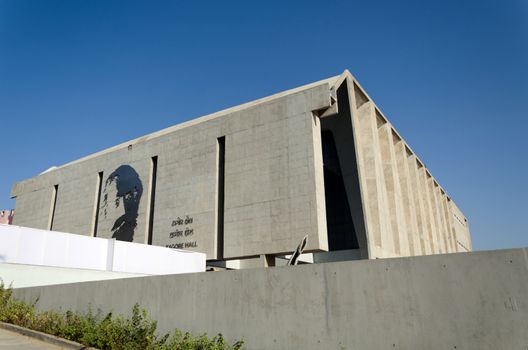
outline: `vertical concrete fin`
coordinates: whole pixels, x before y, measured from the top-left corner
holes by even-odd
[[[319,118],[314,115],[312,119],[313,132],[312,135],[313,142],[312,142],[314,158],[313,164],[314,168],[315,192],[316,217],[311,219],[316,221],[317,233],[317,237],[319,241],[319,246],[324,250],[328,250],[329,248],[327,226],[325,196],[325,189],[323,167],[322,140],[321,142],[321,122]]]
[[[370,251],[371,247],[369,236],[367,214],[365,210],[365,174],[360,164],[361,160],[359,147],[361,138],[358,128],[359,122],[354,93],[354,81],[352,76],[347,70],[341,75],[345,78],[336,89],[339,107],[339,116],[348,119],[339,122],[339,126],[335,124],[332,128],[335,136],[342,140],[337,143],[337,150],[343,173],[343,177],[354,227],[361,257],[368,258],[372,256]],[[328,123],[326,118],[321,124]]]
[[[371,244],[375,247],[377,251],[372,257],[386,257],[393,255],[389,253],[394,251],[394,238],[392,232],[390,217],[382,214],[389,212],[389,208],[385,186],[385,178],[379,140],[378,129],[379,119],[377,118],[374,105],[370,102],[364,102],[357,111],[360,136],[359,153],[360,165],[363,169],[364,177],[364,185],[366,189],[366,201],[365,206],[368,213],[369,226],[372,238]]]
[[[454,252],[458,252],[463,251],[459,245],[457,241],[457,233],[455,225],[455,219],[452,210],[452,200],[449,198],[447,198],[447,209],[451,227],[451,233],[453,241],[454,247]]]
[[[431,249],[428,238],[429,233],[428,228],[426,222],[427,220],[424,202],[423,193],[423,188],[421,184],[418,167],[419,165],[417,158],[413,153],[408,156],[408,165],[411,176],[412,182],[412,192],[414,196],[415,202],[417,209],[417,221],[419,232],[419,236],[421,251],[423,255],[431,254]]]
[[[410,244],[408,235],[409,229],[405,214],[403,202],[401,182],[400,174],[398,168],[395,145],[402,140],[397,136],[392,127],[388,136],[390,141],[389,146],[391,157],[391,165],[394,176],[394,186],[395,192],[394,203],[396,211],[396,217],[398,225],[398,229],[400,242],[400,251],[402,256],[410,256]]]
[[[430,203],[429,194],[427,183],[427,179],[425,166],[419,162],[418,167],[418,177],[421,190],[421,195],[423,203],[424,209],[424,226],[427,230],[427,243],[431,255],[437,253],[437,247],[435,244],[434,235],[435,235],[432,216],[432,211]]]
[[[406,232],[409,248],[409,254],[412,256],[421,254],[419,238],[419,233],[417,225],[417,211],[412,191],[412,187],[409,169],[407,163],[407,148],[402,140],[393,135],[395,143],[394,147],[397,163],[397,165],[400,182],[402,197],[403,209],[405,214],[406,226]]]
[[[452,229],[452,221],[451,223],[448,207],[448,198],[447,196],[443,191],[441,197],[442,212],[443,214],[446,227],[446,231],[445,233],[447,237],[448,245],[449,249],[448,252],[453,253],[451,252],[456,252],[456,244],[454,240]]]
[[[376,258],[375,240],[380,240],[380,229],[379,220],[373,218],[372,210],[369,204],[371,199],[375,194],[370,193],[367,185],[369,173],[367,170],[367,165],[363,153],[362,146],[366,141],[363,140],[362,125],[357,107],[357,103],[355,93],[356,84],[353,78],[349,73],[345,71],[347,75],[347,86],[352,126],[355,148],[355,155],[357,163],[361,201],[361,205],[363,209],[363,215],[365,230],[366,245],[369,259]],[[367,164],[370,166],[370,162]]]
[[[433,242],[435,249],[435,253],[443,253],[444,251],[442,244],[440,228],[437,214],[436,210],[436,206],[434,192],[434,180],[427,170],[426,168],[425,171],[426,190],[430,211],[430,217],[432,230]]]
[[[390,146],[392,162],[392,170],[395,175],[395,195],[396,193],[395,201],[397,212],[398,222],[400,226],[399,231],[401,246],[401,252],[403,256],[411,256],[410,247],[412,237],[408,236],[412,230],[407,220],[405,212],[405,207],[403,203],[402,176],[405,176],[400,173],[398,166],[396,145],[402,143],[402,140],[392,127],[389,135],[391,141]]]
[[[448,233],[444,215],[443,216],[443,211],[441,199],[442,194],[439,186],[436,182],[434,183],[435,199],[436,209],[439,221],[441,238],[445,253],[450,252],[447,237]]]
[[[389,123],[385,123],[379,127],[379,139],[385,179],[385,189],[387,197],[394,243],[394,253],[400,256],[409,256],[409,245],[407,237],[405,233],[406,227],[405,217],[403,211],[403,205],[401,196],[400,177],[399,177],[394,144],[392,127]],[[376,110],[377,115],[381,114]]]

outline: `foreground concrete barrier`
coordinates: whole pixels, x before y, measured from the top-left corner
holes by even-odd
[[[244,337],[250,349],[524,349],[528,348],[528,252],[526,248],[505,250],[364,261],[354,261],[286,267],[164,276],[156,276],[21,289],[15,290],[15,295],[28,301],[39,299],[37,307],[43,310],[60,308],[84,311],[89,304],[104,311],[128,313],[136,302],[147,308],[162,330],[177,328],[198,333],[207,332],[210,336],[220,332],[232,341]]]

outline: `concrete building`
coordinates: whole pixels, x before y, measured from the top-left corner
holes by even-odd
[[[280,93],[209,115],[162,130],[49,170],[35,177],[15,184],[12,190],[17,213],[14,223],[23,226],[192,250],[206,253],[208,261],[243,260],[258,257],[272,265],[275,257],[291,253],[303,236],[308,235],[307,252],[315,253],[313,261],[384,258],[470,251],[471,243],[467,220],[447,193],[349,72],[341,75]]]

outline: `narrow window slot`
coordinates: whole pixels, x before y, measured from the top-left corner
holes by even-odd
[[[217,176],[217,241],[217,259],[219,260],[223,259],[224,235],[224,198],[225,176],[225,136],[217,138],[218,146],[218,154],[217,167],[218,171]]]
[[[158,158],[159,157],[155,156],[151,158],[151,174],[150,189],[149,208],[148,227],[147,232],[146,243],[152,246],[153,226],[154,220],[155,198],[156,188],[157,172],[157,168]]]
[[[104,172],[100,172],[99,171],[97,180],[96,197],[94,203],[95,203],[94,208],[94,215],[92,229],[92,236],[95,237],[97,236],[98,221],[99,215],[100,204],[102,187],[103,173]]]
[[[55,212],[57,197],[58,188],[58,184],[56,185],[54,185],[53,189],[52,200],[51,204],[49,220],[48,225],[48,229],[51,230],[52,230],[53,226],[53,223]]]

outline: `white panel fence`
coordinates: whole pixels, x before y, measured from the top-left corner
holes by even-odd
[[[0,224],[0,263],[8,263],[98,270],[156,275],[201,272],[205,271],[205,254],[134,243],[94,237],[8,225]]]

